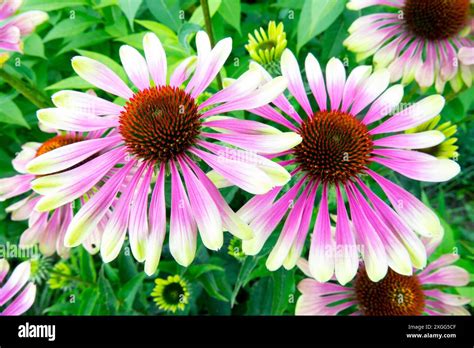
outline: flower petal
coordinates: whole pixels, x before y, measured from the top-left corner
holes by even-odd
[[[180,265],[187,267],[194,259],[196,251],[197,235],[197,227],[192,215],[191,207],[179,174],[175,165],[174,162],[170,161],[171,177],[171,208],[170,231],[169,241],[171,254]]]
[[[130,99],[133,95],[133,91],[109,68],[103,64],[95,60],[81,56],[77,56],[72,59],[72,64],[73,68],[78,75],[86,81],[103,90],[126,99]]]
[[[150,81],[147,63],[143,57],[136,49],[128,45],[124,45],[120,47],[119,53],[122,64],[126,73],[133,84],[141,90],[145,89],[150,87]]]
[[[147,65],[151,76],[156,86],[166,85],[167,71],[167,60],[166,55],[160,40],[154,33],[146,33],[143,39],[143,44],[146,60]]]

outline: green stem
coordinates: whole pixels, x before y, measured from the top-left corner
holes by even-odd
[[[12,87],[20,93],[32,103],[39,108],[46,108],[52,106],[51,102],[45,95],[30,84],[23,81],[19,78],[9,73],[5,70],[0,68],[0,78],[2,79]]]
[[[205,22],[206,30],[210,39],[212,46],[214,46],[215,42],[213,33],[212,24],[209,7],[208,0],[200,0],[201,6],[202,9]],[[222,80],[219,72],[217,75],[217,81],[219,89],[222,89],[223,85],[222,84]]]
[[[85,284],[89,286],[95,286],[95,284],[92,284],[92,283],[82,279],[81,278],[65,274],[64,273],[52,270],[50,270],[50,273],[64,278],[69,280]]]

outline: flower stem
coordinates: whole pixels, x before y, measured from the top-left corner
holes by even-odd
[[[204,19],[205,21],[206,31],[210,39],[212,46],[214,46],[215,42],[213,33],[212,24],[209,7],[208,0],[200,0],[201,6],[203,13]],[[219,72],[217,75],[217,81],[219,89],[222,89],[222,80]]]
[[[39,108],[46,108],[52,106],[50,100],[40,91],[28,83],[23,81],[19,78],[9,73],[4,69],[0,69],[0,78],[2,79],[12,87],[20,93],[32,103]]]

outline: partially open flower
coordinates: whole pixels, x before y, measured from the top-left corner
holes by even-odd
[[[443,122],[445,123],[439,124],[442,116],[437,116],[431,120],[424,123],[414,128],[404,131],[408,134],[414,134],[433,130],[441,132],[446,138],[439,144],[429,147],[417,150],[422,152],[427,153],[441,159],[458,159],[458,147],[456,143],[458,139],[454,137],[457,131],[457,126],[453,125],[451,121]]]
[[[183,278],[178,275],[170,276],[166,279],[159,278],[154,281],[156,285],[152,291],[151,295],[158,308],[165,311],[174,313],[177,311],[183,311],[189,303],[190,296],[189,285],[186,279]]]
[[[261,26],[258,31],[257,28],[254,32],[254,35],[248,33],[249,40],[248,44],[245,46],[251,57],[254,61],[263,65],[268,71],[276,73],[279,72],[279,62],[282,54],[287,45],[286,35],[283,24],[281,21],[278,25],[273,21],[269,21],[267,32]]]
[[[0,50],[13,51],[21,52],[23,47],[21,39],[35,30],[37,26],[48,20],[48,14],[42,11],[30,11],[15,15],[15,14],[20,7],[23,1],[21,0],[0,0]]]

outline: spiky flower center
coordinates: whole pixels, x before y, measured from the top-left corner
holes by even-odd
[[[373,282],[369,279],[365,269],[360,269],[355,280],[355,290],[360,309],[364,315],[371,316],[395,316],[422,315],[425,304],[425,297],[420,283],[416,275],[410,276],[401,275],[390,269],[384,279],[377,282]]]
[[[350,114],[338,111],[318,111],[301,125],[299,132],[303,140],[295,149],[296,159],[304,171],[308,173],[312,178],[327,183],[343,183],[363,172],[369,161],[371,152],[373,148],[373,143],[366,126]]]
[[[172,305],[177,305],[181,302],[184,295],[185,295],[185,291],[183,287],[180,283],[170,283],[164,287],[162,296],[165,302]]]
[[[58,135],[46,141],[40,146],[36,152],[36,157],[37,157],[46,153],[67,145],[69,145],[83,140],[85,139],[81,136],[77,135]]]
[[[168,86],[153,87],[137,92],[126,104],[119,120],[120,124],[119,131],[123,138],[130,153],[141,159],[149,161],[166,162],[175,158],[195,143],[201,127],[200,116],[194,99],[187,93],[180,88]]]
[[[407,0],[403,9],[404,20],[409,30],[416,35],[427,40],[440,40],[449,38],[458,34],[466,25],[468,20],[470,8],[470,0]]]

